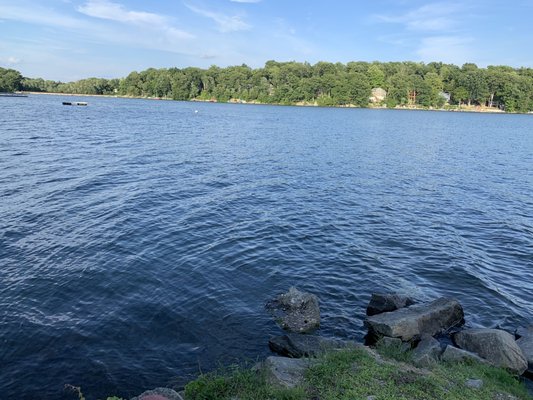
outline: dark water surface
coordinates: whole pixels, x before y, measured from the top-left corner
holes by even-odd
[[[113,394],[128,397],[155,386],[180,384],[197,373],[237,359],[267,356],[267,337],[280,332],[263,309],[265,301],[292,285],[319,294],[323,314],[322,335],[362,339],[364,308],[372,291],[400,290],[425,300],[444,295],[457,297],[464,305],[469,325],[512,328],[533,320],[533,116],[206,104],[88,97],[89,107],[65,107],[58,96],[34,96],[27,98],[0,98],[0,392],[2,398],[34,399],[74,398],[63,390],[65,383],[81,387],[88,400]]]

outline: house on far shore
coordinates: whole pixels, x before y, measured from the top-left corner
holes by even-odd
[[[450,102],[451,98],[451,97],[450,93],[444,92],[440,92],[439,95],[441,97],[446,101],[446,105],[447,104]]]
[[[380,88],[373,88],[371,91],[371,95],[369,98],[370,103],[380,103],[386,99],[387,93],[384,89]]]

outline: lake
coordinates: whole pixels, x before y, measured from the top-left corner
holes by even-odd
[[[365,308],[373,291],[398,291],[426,300],[452,295],[464,305],[468,325],[512,329],[533,320],[533,115],[521,115],[240,105],[41,95],[24,98],[0,98],[0,392],[2,398],[77,399],[63,387],[67,384],[80,387],[88,400],[114,395],[130,397],[157,386],[180,386],[198,374],[238,360],[254,360],[268,355],[268,337],[281,333],[264,309],[265,302],[293,285],[319,295],[322,313],[321,336],[362,339]],[[62,106],[61,101],[88,101],[88,107]]]

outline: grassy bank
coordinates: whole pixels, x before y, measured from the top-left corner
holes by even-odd
[[[289,389],[276,388],[269,383],[266,374],[242,368],[234,368],[203,375],[187,385],[185,393],[187,400],[234,399],[244,400],[249,399],[317,400],[358,399],[386,400],[399,399],[493,400],[530,399],[524,386],[518,379],[502,369],[475,363],[439,363],[430,368],[424,369],[417,368],[410,364],[409,355],[389,348],[379,349],[379,353],[360,348],[329,352],[320,357],[315,365],[308,369],[303,382],[300,386]],[[484,382],[481,388],[473,388],[466,385],[468,379],[480,379]]]

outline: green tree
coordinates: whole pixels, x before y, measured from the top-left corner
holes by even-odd
[[[459,78],[460,85],[466,89],[468,93],[467,102],[469,106],[474,102],[477,102],[483,105],[489,95],[489,91],[484,72],[481,70],[475,69],[477,70],[469,70]]]
[[[343,63],[318,62],[314,65],[298,62],[279,62],[270,60],[261,68],[253,69],[243,64],[221,68],[214,65],[207,69],[191,68],[148,69],[140,72],[135,71],[122,79],[89,78],[67,83],[45,80],[38,78],[23,78],[18,71],[0,68],[0,91],[27,90],[62,93],[97,94],[118,94],[122,95],[167,97],[177,100],[188,100],[195,99],[227,101],[233,98],[267,103],[288,104],[303,102],[316,102],[322,105],[338,105],[353,104],[367,107],[371,88],[382,87],[388,92],[386,102],[389,107],[399,105],[420,105],[426,107],[439,107],[446,101],[441,94],[445,92],[451,94],[451,104],[477,104],[501,107],[508,111],[523,112],[533,110],[533,68],[514,68],[506,66],[492,66],[481,68],[469,62],[460,67],[435,61],[428,64],[412,62],[353,62]]]
[[[374,88],[381,88],[384,86],[385,82],[385,74],[384,72],[378,63],[374,63],[369,66],[367,75],[369,79],[369,82],[373,89]]]
[[[445,101],[444,97],[441,94],[443,90],[443,82],[440,76],[435,72],[428,72],[425,76],[421,85],[420,92],[418,98],[419,104],[420,104],[426,107],[439,107],[443,105]]]
[[[5,69],[0,67],[0,92],[13,92],[19,90],[21,90],[23,78],[19,71],[11,69]]]

